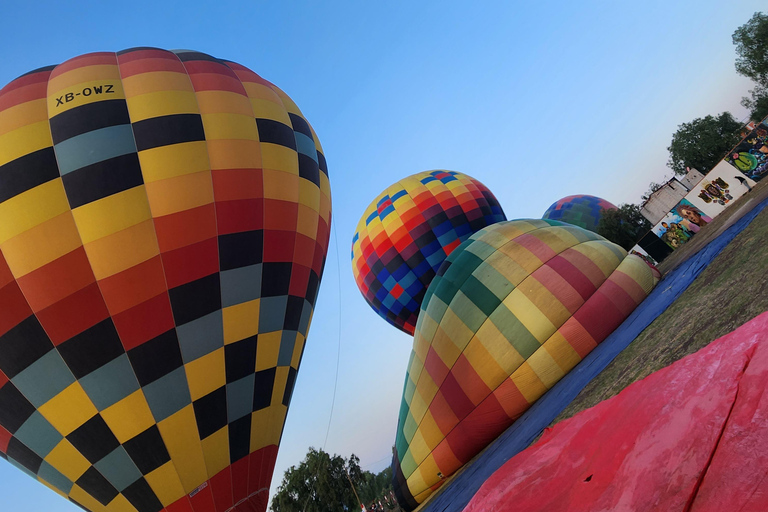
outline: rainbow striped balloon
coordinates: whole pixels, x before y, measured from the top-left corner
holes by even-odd
[[[551,205],[547,210],[542,217],[543,219],[556,220],[581,227],[597,233],[597,226],[601,215],[601,211],[605,209],[618,209],[615,205],[599,197],[588,195],[572,195],[561,199]]]
[[[447,255],[473,233],[489,225],[506,219],[497,199],[482,183],[466,175],[454,171],[436,170],[415,174],[399,181],[388,188],[369,205],[357,226],[352,245],[352,267],[356,282],[365,299],[377,313],[394,326],[412,335],[420,307],[427,287]]]
[[[614,330],[651,291],[659,277],[640,257],[628,255],[622,248],[585,229],[549,220],[519,220],[498,223],[479,231],[450,254],[427,290],[416,327],[413,350],[407,372],[397,432],[393,475],[395,491],[403,508],[412,509],[424,501],[440,484],[512,424],[529,407]]]

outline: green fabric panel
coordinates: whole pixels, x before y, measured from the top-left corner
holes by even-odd
[[[510,343],[521,356],[526,359],[532,355],[540,346],[538,341],[506,306],[501,304],[489,318],[504,336],[506,340]]]

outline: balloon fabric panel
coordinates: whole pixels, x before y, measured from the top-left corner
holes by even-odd
[[[322,273],[329,236],[330,190],[322,147],[295,104],[280,90],[245,67],[195,52],[138,48],[122,52],[90,54],[22,76],[0,91],[0,302],[0,452],[13,464],[85,509],[225,511],[234,506],[265,511],[276,454]]]
[[[528,220],[497,223],[478,232],[449,255],[427,292],[414,336],[414,347],[407,374],[396,439],[395,486],[400,502],[412,508],[421,502],[449,476],[486,446],[623,321],[656,284],[652,272],[644,262],[590,231],[551,220]]]
[[[354,277],[366,301],[386,321],[409,334],[413,333],[422,299],[429,284],[445,257],[471,234],[488,225],[505,219],[498,201],[483,184],[466,175],[451,171],[436,170],[419,173],[401,180],[390,187],[369,205],[357,226],[352,245],[352,264]]]
[[[565,197],[554,203],[549,207],[542,217],[544,219],[557,220],[581,227],[591,231],[596,232],[602,209],[618,209],[615,205],[601,198],[588,195],[574,195]]]

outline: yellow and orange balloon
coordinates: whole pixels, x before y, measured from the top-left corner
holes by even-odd
[[[316,299],[328,245],[331,204],[327,167],[318,138],[295,104],[282,91],[243,66],[196,52],[138,48],[115,53],[92,53],[24,75],[0,90],[0,452],[12,463],[72,501],[91,511],[210,512],[265,510],[277,450]]]

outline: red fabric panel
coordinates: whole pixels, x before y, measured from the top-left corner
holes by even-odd
[[[466,508],[464,512],[497,511],[539,511],[645,510],[686,511],[693,501],[695,510],[740,510],[738,502],[748,506],[743,510],[763,510],[768,487],[761,482],[768,462],[768,423],[765,419],[767,400],[762,398],[768,375],[768,346],[756,351],[757,342],[768,341],[768,312],[698,352],[671,365],[630,386],[617,396],[556,425],[536,444],[514,457],[487,480]],[[709,505],[712,495],[723,499],[722,504]],[[728,489],[743,501],[727,496],[722,489]],[[711,460],[713,472],[704,477]],[[695,495],[703,478],[700,495]]]
[[[109,317],[109,313],[100,292],[98,284],[94,282],[82,289],[66,297],[38,313],[38,319],[53,343],[57,346],[67,340]]]
[[[227,467],[210,479],[211,488],[214,501],[217,512],[223,512],[225,511],[234,505],[232,489],[232,476],[230,467]]]
[[[218,251],[218,242],[216,237],[195,244],[170,251],[162,254],[162,260],[168,288],[174,288],[217,272],[219,268]]]
[[[174,323],[170,301],[167,291],[156,296],[119,314],[113,316],[113,321],[126,351],[131,349],[173,328]]]
[[[194,511],[195,512],[217,512],[215,506],[211,489],[210,481],[207,481],[200,485],[204,485],[205,487],[198,487],[194,496],[188,497]]]
[[[233,463],[230,467],[232,475],[232,491],[234,502],[237,503],[247,497],[248,476],[249,466],[249,459],[246,456]]]

